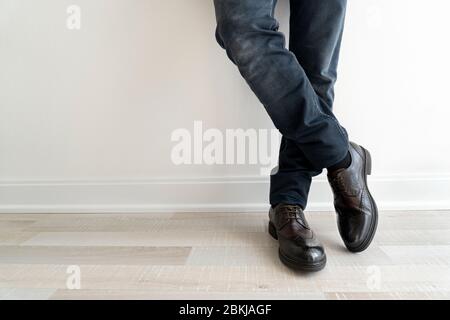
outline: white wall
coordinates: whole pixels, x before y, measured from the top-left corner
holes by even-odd
[[[266,206],[268,178],[259,176],[260,167],[255,165],[211,166],[202,165],[176,166],[171,162],[171,133],[178,128],[192,129],[195,120],[201,120],[206,128],[273,128],[267,115],[214,40],[214,14],[211,0],[0,0],[0,212],[196,210],[261,209]],[[350,0],[337,91],[336,114],[354,139],[367,146],[374,155],[374,174],[371,184],[382,208],[450,209],[450,136],[448,90],[450,46],[448,39],[450,2],[446,0]],[[318,178],[310,198],[312,210],[330,208],[330,192],[323,178]],[[74,4],[81,8],[81,30],[70,30],[66,27],[67,7]],[[278,14],[286,31],[287,25],[287,0],[280,0]]]

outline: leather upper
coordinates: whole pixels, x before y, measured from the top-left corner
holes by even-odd
[[[348,169],[340,169],[328,175],[328,179],[332,188],[334,195],[334,203],[336,211],[338,215],[338,225],[341,236],[348,247],[359,247],[371,234],[373,226],[373,221],[376,209],[373,200],[370,195],[366,180],[367,157],[363,148],[351,142],[350,147],[350,153],[353,161]]]

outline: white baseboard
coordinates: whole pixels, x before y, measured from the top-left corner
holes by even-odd
[[[269,178],[258,177],[226,177],[191,179],[159,179],[140,181],[133,180],[123,181],[0,181],[0,213],[119,213],[164,212],[232,212],[267,211],[268,205]],[[369,180],[372,192],[381,210],[450,210],[450,175],[391,175],[374,177]],[[314,180],[311,192],[308,209],[312,211],[324,211],[333,210],[331,190],[324,175]]]

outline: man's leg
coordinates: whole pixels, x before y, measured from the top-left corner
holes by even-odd
[[[297,57],[323,105],[327,107],[330,113],[332,112],[334,97],[334,85],[336,81],[340,47],[345,16],[346,0],[291,0],[291,14],[290,49]],[[376,232],[378,213],[376,204],[368,189],[367,178],[371,171],[371,159],[369,151],[354,143],[349,143],[349,155],[346,160],[328,168],[328,176],[334,195],[336,212],[338,213],[338,219],[339,231],[345,244],[350,251],[357,252],[365,250],[370,244]],[[291,150],[285,151],[288,155],[294,153],[294,146]],[[297,159],[304,159],[303,155],[299,152]],[[311,168],[311,175],[316,174],[315,170]],[[305,175],[305,169],[300,172]]]
[[[318,97],[304,70],[293,53],[286,48],[284,35],[278,31],[279,24],[273,17],[276,0],[214,0],[218,25],[217,30],[218,41],[226,50],[229,57],[237,66],[242,75],[264,106],[275,125],[286,139],[290,140],[301,149],[309,163],[319,170],[330,166],[342,160],[348,152],[348,139],[345,131],[339,124],[334,116]]]
[[[346,11],[347,0],[291,0],[290,37],[290,49],[296,56],[306,73],[312,85],[323,105],[327,107],[329,113],[331,114],[334,100],[334,87],[337,77],[337,69]]]
[[[322,105],[327,113],[331,115],[334,99],[334,87],[337,77],[337,69],[346,9],[346,0],[291,0],[290,37],[290,51],[294,53],[297,59],[304,70]],[[271,176],[271,204],[275,205],[282,202],[297,204],[305,208],[312,178],[323,171],[309,162],[302,150],[292,141],[283,137],[281,146],[278,171]],[[296,203],[295,199],[302,199],[301,203]]]

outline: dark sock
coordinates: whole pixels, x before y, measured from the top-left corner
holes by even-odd
[[[346,169],[349,167],[350,167],[352,160],[350,152],[348,152],[346,157],[343,160],[336,164],[328,168],[327,169],[329,173],[335,172],[337,170],[342,169]]]
[[[270,206],[274,209],[280,204],[282,203],[276,203],[278,204],[273,204]],[[298,206],[304,211],[305,210],[303,206],[299,205],[296,206]],[[290,205],[286,203],[285,203],[285,205]]]

